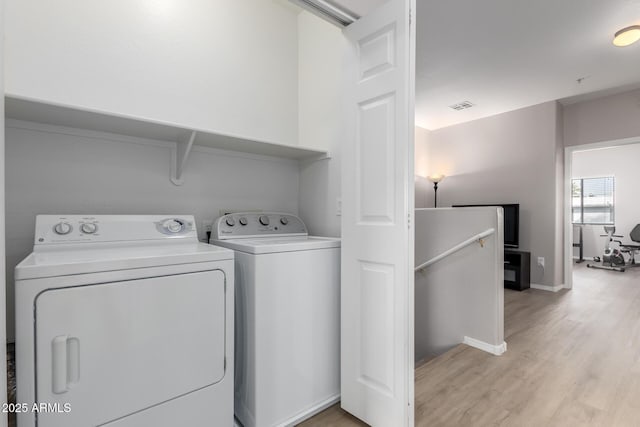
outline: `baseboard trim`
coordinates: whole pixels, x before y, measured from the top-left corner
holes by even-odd
[[[565,288],[564,284],[556,285],[552,286],[548,285],[544,285],[531,283],[530,286],[532,289],[545,290],[543,291],[557,292]]]
[[[499,356],[503,354],[507,351],[507,343],[505,342],[499,345],[494,345],[472,338],[465,336],[462,342],[467,345],[489,353],[494,355]]]
[[[340,401],[341,396],[339,393],[315,405],[311,408],[295,415],[287,420],[279,424],[278,427],[289,427],[294,426],[308,419],[331,406]]]
[[[320,412],[335,404],[336,403],[340,402],[341,397],[340,393],[339,393],[317,404],[310,408],[299,413],[279,424],[277,427],[291,427],[296,425],[310,418]],[[243,427],[242,423],[236,418],[234,413],[234,427]]]

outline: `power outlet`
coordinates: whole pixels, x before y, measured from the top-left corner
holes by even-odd
[[[537,265],[543,268],[545,267],[545,258],[543,257],[538,257],[537,260]]]
[[[214,221],[206,220],[204,221],[202,221],[202,229],[205,233],[209,233],[212,232],[213,222]]]
[[[336,200],[336,216],[341,216],[342,214],[342,201],[341,197],[338,197]]]

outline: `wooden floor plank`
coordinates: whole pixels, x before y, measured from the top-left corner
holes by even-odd
[[[505,290],[505,337],[509,350],[498,358],[463,344],[417,368],[415,374],[416,426],[515,426],[640,426],[640,268],[623,273],[590,269],[582,264],[574,267],[574,290],[555,293],[536,290],[520,292]],[[365,425],[335,405],[300,425],[306,427],[348,427]]]

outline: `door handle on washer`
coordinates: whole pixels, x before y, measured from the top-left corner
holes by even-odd
[[[65,335],[61,335],[55,337],[52,341],[52,393],[57,394],[66,393],[71,387],[79,381],[80,373],[80,362],[79,357],[80,347],[78,338]]]

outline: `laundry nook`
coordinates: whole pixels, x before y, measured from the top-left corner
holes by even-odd
[[[7,356],[0,359],[1,427],[218,427],[635,426],[640,417],[637,401],[640,310],[640,210],[637,173],[640,145],[640,0],[542,1],[333,0],[0,0],[0,308],[0,335]]]

